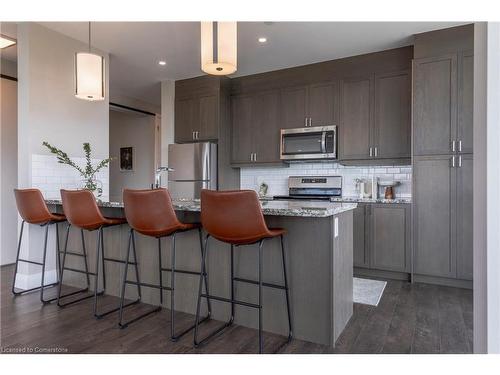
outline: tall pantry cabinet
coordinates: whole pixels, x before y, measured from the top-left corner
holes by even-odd
[[[413,178],[413,280],[433,282],[447,285],[472,287],[472,264],[473,258],[472,247],[472,172],[473,150],[472,146],[473,106],[473,24],[416,35],[413,67],[412,140]]]

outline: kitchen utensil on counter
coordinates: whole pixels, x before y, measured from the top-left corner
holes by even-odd
[[[372,176],[371,183],[371,198],[376,199],[378,198],[378,178],[374,176]]]
[[[395,191],[394,187],[400,185],[400,181],[395,181],[391,180],[389,181],[381,181],[379,182],[379,186],[384,187],[384,198],[387,199],[395,199]]]
[[[259,197],[266,197],[268,192],[268,185],[264,182],[262,182],[259,187],[259,191],[258,193]]]

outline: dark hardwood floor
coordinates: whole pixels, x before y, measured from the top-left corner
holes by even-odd
[[[255,353],[257,349],[257,330],[234,325],[201,348],[193,349],[191,333],[176,343],[170,342],[169,314],[167,310],[152,315],[122,330],[117,327],[117,315],[113,314],[100,320],[95,320],[92,315],[92,299],[63,309],[58,308],[55,304],[40,305],[38,292],[14,298],[10,292],[13,266],[1,267],[0,344],[1,352],[5,353],[21,348],[36,351],[54,350],[65,353]],[[414,284],[398,281],[389,281],[378,307],[355,304],[353,316],[334,349],[322,345],[296,340],[283,347],[284,337],[271,334],[265,334],[265,353],[390,353],[472,353],[472,291],[461,289],[422,284]],[[192,323],[193,316],[179,312],[176,316],[179,330]],[[104,309],[118,302],[116,297],[104,296],[101,305]],[[151,307],[147,305],[137,305],[126,310],[130,315]],[[212,321],[201,326],[201,334],[221,323]],[[53,287],[47,295],[54,294],[57,290]]]

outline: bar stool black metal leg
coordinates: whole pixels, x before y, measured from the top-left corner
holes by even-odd
[[[195,328],[195,324],[188,327],[181,332],[175,335],[175,323],[174,319],[175,309],[175,297],[174,299],[175,291],[175,263],[176,241],[176,236],[177,235],[173,234],[172,239],[172,257],[171,264],[172,262],[171,271],[171,341],[176,342],[183,336]],[[203,276],[203,280],[205,281],[205,288],[208,295],[208,285],[206,271],[202,268],[200,272],[200,276]],[[208,314],[204,318],[199,321],[199,325],[200,324],[206,321],[210,318],[211,308],[210,302],[207,298],[208,310]],[[200,244],[202,250],[203,248],[202,240]],[[203,256],[203,251],[201,251],[201,252]],[[201,228],[200,231],[201,234]]]
[[[97,312],[97,305],[98,301],[97,300],[99,285],[99,264],[101,253],[102,248],[101,247],[102,232],[102,228],[99,228],[98,231],[97,241],[96,252],[96,261],[95,272],[94,281],[95,279],[94,288],[94,316],[98,319],[102,317],[103,316],[98,315]]]
[[[105,255],[104,246],[104,232],[102,228],[101,230],[101,263],[102,269],[103,289],[103,293],[106,289],[106,277],[105,262],[105,258],[104,253]]]
[[[71,224],[68,225],[66,232],[65,243],[61,268],[61,272],[58,291],[57,302],[58,307],[65,307],[67,306],[83,300],[88,299],[93,297],[93,295],[89,295],[69,302],[61,305],[61,298],[63,298],[78,294],[87,292],[89,289],[89,285],[87,285],[87,288],[80,289],[76,291],[68,293],[64,295],[61,295],[62,286],[63,280],[63,276],[65,268],[65,264],[67,252],[68,241]],[[89,281],[88,274],[89,274],[87,266],[85,246],[83,249],[85,257],[86,272],[87,276],[87,281]]]
[[[131,228],[129,235],[127,251],[127,253],[125,261],[125,266],[123,279],[122,284],[120,297],[119,316],[119,326],[122,328],[124,299],[126,282],[127,278],[129,262],[130,252],[132,234],[132,230]]]
[[[126,260],[125,263],[125,268],[121,294],[120,305],[118,309],[120,310],[119,317],[119,321],[118,326],[122,329],[126,328],[130,324],[137,321],[142,318],[161,310],[161,305],[124,323],[123,320],[123,308],[124,308],[137,303],[141,301],[141,289],[140,287],[141,283],[139,277],[138,264],[138,260],[136,252],[135,243],[135,238],[134,231],[132,228],[130,231]],[[128,282],[127,278],[129,262],[130,251],[130,247],[132,247],[134,258],[136,278],[136,284],[138,288],[138,299],[125,305],[123,304],[124,300],[126,283]]]
[[[202,293],[202,287],[204,278],[204,274],[206,274],[206,258],[208,250],[208,241],[210,236],[208,234],[205,241],[205,245],[202,249],[202,255],[201,268],[202,272],[200,275],[198,297],[196,314],[194,328],[194,332],[193,343],[196,348],[200,346],[219,333],[228,327],[232,325],[234,319],[233,315],[228,322],[224,323],[221,327],[217,328],[200,341],[198,341],[198,327],[201,323],[209,318],[208,316],[200,321],[200,313]],[[207,292],[206,296],[208,302],[210,296],[207,288]],[[208,288],[208,286],[205,287]]]
[[[126,307],[130,306],[139,302],[139,299],[133,301],[123,306],[123,305],[111,309],[107,311],[102,313],[98,313],[98,300],[97,296],[104,294],[105,290],[105,286],[104,255],[104,247],[103,243],[104,239],[103,226],[99,230],[98,235],[96,261],[95,287],[94,294],[94,315],[96,319],[100,319],[107,315],[108,315]],[[97,292],[99,285],[99,261],[101,256],[102,273],[103,277],[103,288],[101,292]]]
[[[259,328],[259,353],[260,355],[263,351],[263,344],[262,321],[262,275],[263,267],[262,252],[263,248],[264,240],[259,241],[259,254],[258,258],[259,264],[258,276],[259,288],[259,295],[258,299],[259,311],[259,316],[258,320]]]
[[[158,240],[158,249],[159,269],[159,285],[161,286],[163,285],[163,281],[162,272],[163,274],[162,267],[162,263],[161,244],[161,237],[159,237]],[[163,289],[160,288],[159,290],[160,296],[160,305],[163,305]]]
[[[235,297],[234,280],[234,245],[231,244],[231,255],[230,253],[231,261],[231,266],[230,264],[231,270],[231,300],[234,301]],[[234,302],[232,302],[231,303],[231,320],[230,318],[231,323],[234,322],[235,306]],[[208,292],[207,290],[207,294],[209,294]]]
[[[210,295],[209,291],[208,276],[205,268],[201,269],[200,270],[204,278],[206,295]],[[200,252],[201,258],[203,255],[203,248],[204,248],[203,244],[202,231],[201,226],[198,230],[199,236],[200,248]],[[207,299],[207,317],[201,321],[210,318],[211,314],[211,304],[210,299]]]
[[[172,236],[171,259],[171,286],[170,284],[171,292],[171,301],[170,305],[171,319],[171,341],[177,341],[179,338],[179,336],[176,336],[174,331],[175,327],[175,320],[174,322],[175,316],[175,269],[176,237],[175,232]]]
[[[286,301],[287,309],[287,314],[289,330],[288,340],[286,341],[290,342],[292,340],[293,336],[293,332],[292,325],[290,308],[289,291],[287,276],[286,269],[286,262],[285,257],[284,240],[283,235],[281,235],[280,238],[281,245],[282,259],[283,274],[285,290]]]
[[[135,270],[137,285],[139,299],[138,297],[139,302],[142,298],[141,289],[138,266],[138,259],[136,251],[135,240],[135,235],[133,230],[131,230],[132,247],[133,251],[135,266]]]
[[[15,267],[12,285],[12,293],[16,296],[21,294],[21,292],[16,292],[15,290],[15,286],[18,268],[20,253],[21,246],[24,228],[25,222],[23,219],[21,226],[20,234],[18,243],[16,259]]]
[[[40,301],[43,303],[48,303],[51,301],[45,301],[44,298],[44,293],[45,285],[44,287],[45,279],[45,274],[46,258],[47,248],[48,236],[49,224],[46,224],[45,227],[44,243],[43,252],[42,268],[40,292]]]
[[[86,246],[84,235],[84,231],[82,228],[80,231],[81,237],[82,249],[84,257],[84,263],[86,276],[87,284],[87,288],[90,289],[90,275],[88,267],[87,255]]]

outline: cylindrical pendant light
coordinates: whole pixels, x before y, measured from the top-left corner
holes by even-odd
[[[105,80],[104,82],[105,62],[104,57],[96,54],[91,53],[91,36],[90,21],[89,23],[89,51],[76,53],[75,58],[75,95],[77,98],[91,101],[95,101],[104,100],[105,96]]]
[[[237,69],[237,22],[201,22],[201,69],[206,73],[213,75],[226,75],[234,73]]]

